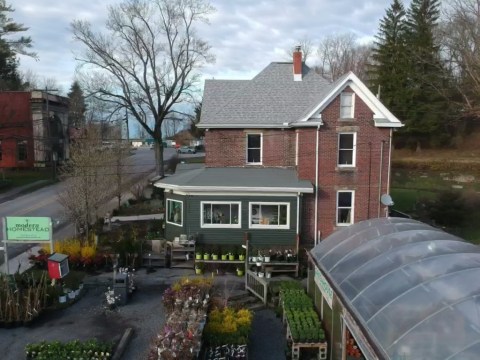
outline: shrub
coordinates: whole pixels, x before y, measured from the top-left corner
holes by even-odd
[[[249,334],[251,329],[252,314],[249,310],[241,309],[237,311],[228,307],[221,309],[215,309],[210,312],[208,321],[204,330],[204,340],[211,346],[216,346],[228,344],[240,345],[247,343]]]

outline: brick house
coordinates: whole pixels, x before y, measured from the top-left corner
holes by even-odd
[[[180,234],[195,234],[199,244],[241,244],[247,237],[252,245],[260,246],[293,245],[309,248],[336,229],[362,220],[384,216],[385,210],[380,201],[381,195],[389,192],[392,130],[403,125],[370,91],[351,71],[331,84],[302,62],[302,53],[298,50],[293,53],[293,62],[273,62],[251,80],[206,80],[201,117],[198,127],[206,130],[205,137],[206,155],[204,168],[179,173],[161,180],[155,185],[165,189],[166,207],[166,238],[171,240]]]
[[[67,159],[69,154],[67,124],[68,116],[68,98],[54,95],[39,91],[27,91],[11,92],[0,92],[0,168],[27,168],[51,166],[53,161],[61,161]]]

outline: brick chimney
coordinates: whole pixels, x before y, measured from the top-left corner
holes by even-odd
[[[302,81],[302,57],[301,46],[296,46],[294,51],[293,54],[293,67],[294,81]]]

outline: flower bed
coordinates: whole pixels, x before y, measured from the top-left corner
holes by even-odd
[[[212,284],[211,279],[199,278],[193,279],[183,279],[165,291],[163,298],[163,302],[167,318],[165,325],[159,335],[154,339],[152,349],[149,356],[149,360],[160,360],[179,359],[186,360],[196,358],[201,348],[201,337],[203,328],[205,324],[206,316],[209,300],[209,294]]]
[[[107,360],[112,358],[113,343],[100,342],[96,340],[90,340],[83,342],[76,340],[66,343],[62,343],[58,341],[48,342],[44,341],[42,342],[29,344],[25,347],[26,357],[28,359],[73,359],[96,360]]]
[[[210,360],[222,358],[229,359],[248,359],[247,348],[248,337],[251,330],[252,315],[251,311],[244,309],[236,310],[232,308],[226,307],[225,308],[212,310],[209,314],[208,321],[204,329],[203,338],[207,346],[205,353],[205,359]]]

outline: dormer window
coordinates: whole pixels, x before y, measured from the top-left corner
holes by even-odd
[[[262,134],[247,134],[247,163],[250,164],[261,164],[262,162]]]
[[[353,92],[342,92],[340,98],[340,118],[343,119],[352,119],[354,116],[354,103],[355,97]]]

